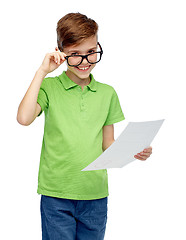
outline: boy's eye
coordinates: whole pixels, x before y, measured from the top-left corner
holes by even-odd
[[[70,55],[79,55],[77,54],[79,53],[75,52]]]
[[[89,50],[88,53],[94,53],[96,51],[92,50]]]

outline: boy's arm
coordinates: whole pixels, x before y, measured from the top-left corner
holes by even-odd
[[[115,140],[114,137],[114,125],[112,124],[110,125],[103,126],[103,139],[102,148],[104,152]]]
[[[52,53],[47,53],[41,65],[37,71],[27,91],[20,104],[18,108],[17,115],[17,121],[22,125],[28,126],[29,125],[33,122],[39,113],[40,113],[41,109],[40,105],[37,102],[37,100],[41,84],[46,75],[51,72],[58,68],[65,60],[65,58],[66,54],[62,52],[54,52]]]
[[[32,123],[36,117],[40,109],[39,108],[37,101],[37,99],[40,87],[43,80],[46,75],[44,72],[39,69],[38,70],[35,75],[24,97],[19,106],[17,114],[17,120],[21,125],[25,125],[26,126]]]

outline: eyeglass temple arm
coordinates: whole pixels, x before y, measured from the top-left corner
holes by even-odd
[[[103,50],[99,42],[96,44],[98,44],[102,53],[103,53]]]

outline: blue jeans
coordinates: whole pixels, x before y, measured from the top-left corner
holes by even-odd
[[[105,198],[94,200],[74,200],[59,198],[52,197],[41,195],[41,203],[40,208],[41,212],[42,234],[42,240],[103,240],[105,233],[107,218],[107,197]]]

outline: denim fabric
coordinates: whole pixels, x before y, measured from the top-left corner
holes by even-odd
[[[105,198],[94,200],[74,200],[59,198],[52,197],[41,195],[41,203],[40,208],[41,212],[42,234],[42,240],[103,240],[105,233],[107,218],[107,197]]]

